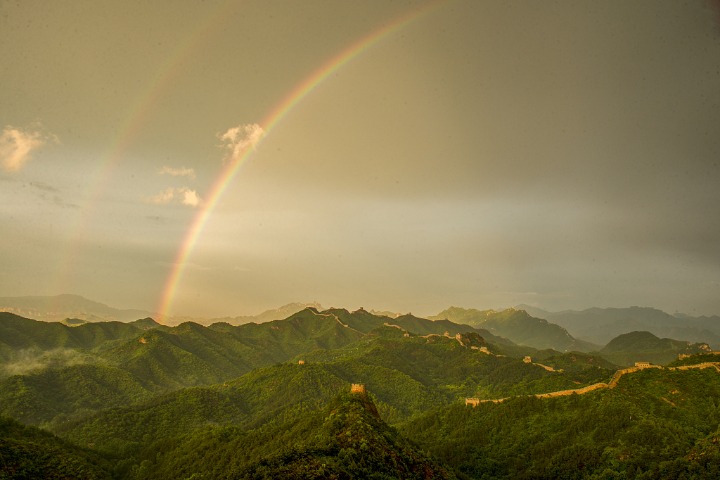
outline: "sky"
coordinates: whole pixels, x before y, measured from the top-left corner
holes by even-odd
[[[526,304],[552,310],[641,305],[694,315],[720,314],[720,10],[710,0],[511,1],[507,0],[365,1],[316,0],[86,1],[0,0],[0,296],[76,294],[117,307],[204,318],[252,314],[291,302],[319,302],[325,306],[433,314],[451,305],[486,309]]]

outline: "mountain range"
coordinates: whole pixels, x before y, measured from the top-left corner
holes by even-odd
[[[707,345],[659,338],[648,332],[627,333],[590,353],[545,347],[582,345],[562,328],[518,310],[490,311],[448,309],[436,321],[408,315],[384,316],[366,311],[307,307],[281,320],[235,325],[223,321],[206,326],[191,322],[169,327],[148,318],[127,322],[61,323],[32,320],[8,312],[0,313],[0,476],[15,478],[467,478],[616,478],[637,476],[638,469],[654,473],[646,478],[667,478],[672,469],[711,475],[720,456],[716,444],[720,419],[712,399],[720,394],[720,375]],[[667,362],[668,368],[655,367],[623,376],[615,388],[606,388],[620,366],[638,361]],[[584,393],[540,400],[536,394],[576,391]],[[465,405],[467,398],[488,400],[474,407]],[[362,385],[356,393],[350,392],[350,384]],[[690,355],[678,362],[678,354]]]
[[[456,307],[451,307],[429,318],[434,320],[447,319],[457,322],[466,323],[475,327],[486,329],[494,334],[503,336],[518,344],[531,346],[541,349],[548,348],[563,351],[582,351],[587,352],[599,349],[597,345],[575,339],[567,330],[546,320],[529,315],[526,311],[512,308],[501,311],[468,309]]]
[[[106,321],[118,321],[127,322],[151,316],[150,312],[134,309],[119,309],[87,299],[78,295],[62,294],[54,296],[34,296],[0,297],[0,312],[7,312],[42,321],[61,321],[67,319],[77,319],[89,322]]]
[[[7,312],[42,321],[59,321],[74,325],[90,322],[101,322],[112,321],[129,322],[142,318],[153,317],[153,312],[137,309],[120,309],[76,295],[67,294],[52,296],[34,296],[0,297],[0,312]],[[221,322],[237,325],[248,323],[262,323],[270,321],[283,319],[308,307],[323,309],[318,302],[306,303],[299,303],[295,302],[273,309],[267,310],[255,315],[209,318],[202,318],[186,316],[169,317],[163,322],[169,325],[176,325],[186,322],[193,322],[206,325]]]
[[[720,315],[695,317],[683,314],[671,315],[658,309],[645,307],[611,308],[591,308],[579,311],[571,310],[551,312],[526,305],[517,306],[535,317],[545,319],[564,328],[574,336],[602,346],[616,336],[634,331],[648,331],[659,337],[665,337],[695,342],[709,343],[713,348],[720,349]]]
[[[528,305],[519,305],[514,308],[497,311],[452,307],[427,318],[434,319],[446,319],[480,328],[521,345],[527,345],[536,348],[551,348],[561,351],[596,351],[619,335],[636,331],[647,331],[659,337],[709,344],[720,351],[720,316],[693,317],[685,314],[670,314],[650,307],[606,308],[592,308],[580,311],[570,310],[552,312]],[[73,325],[89,322],[117,321],[128,322],[153,316],[152,312],[136,309],[119,309],[75,295],[64,295],[50,296],[0,297],[0,310],[41,321],[60,321]],[[248,323],[263,323],[284,319],[308,307],[323,310],[322,306],[316,302],[308,303],[292,303],[254,315],[230,316],[213,318],[173,317],[163,321],[170,326],[188,322],[210,325],[216,323],[227,323],[231,325],[240,325]],[[369,310],[375,315],[392,319],[401,316],[401,313]]]

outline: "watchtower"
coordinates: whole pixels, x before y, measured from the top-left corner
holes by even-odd
[[[352,384],[351,387],[351,393],[360,394],[364,394],[366,393],[366,389],[364,384]]]

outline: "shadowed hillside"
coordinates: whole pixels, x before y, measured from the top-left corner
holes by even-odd
[[[91,480],[110,479],[110,462],[93,452],[79,448],[46,432],[33,427],[24,426],[11,419],[0,417],[0,478],[7,479],[81,479]]]

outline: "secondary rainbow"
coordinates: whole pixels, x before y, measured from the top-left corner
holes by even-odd
[[[55,269],[54,287],[50,290],[63,291],[62,286],[68,283],[67,277],[71,271],[79,245],[82,245],[86,226],[91,225],[93,216],[96,212],[92,206],[99,204],[97,200],[110,180],[115,167],[123,158],[128,149],[148,122],[154,107],[178,77],[182,74],[183,68],[201,48],[203,44],[212,36],[212,32],[228,18],[228,12],[236,6],[234,0],[226,0],[207,14],[194,29],[186,34],[183,42],[179,43],[157,68],[144,90],[129,107],[113,138],[112,142],[95,169],[92,181],[87,183],[88,187],[84,192],[83,209],[71,229],[73,235],[64,245],[63,252]]]
[[[266,116],[259,124],[264,132],[263,137],[253,146],[246,148],[242,153],[231,158],[213,184],[202,208],[196,215],[184,237],[164,286],[156,312],[157,320],[161,321],[169,316],[170,310],[188,258],[199,238],[207,221],[220,198],[239,170],[241,166],[272,130],[294,107],[331,75],[389,35],[401,29],[437,8],[446,0],[439,0],[425,4],[420,8],[407,13],[356,41],[327,61],[290,91]]]

